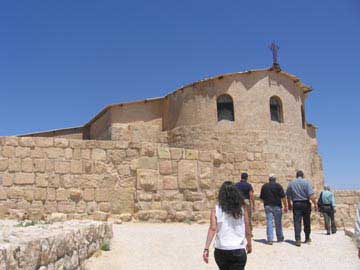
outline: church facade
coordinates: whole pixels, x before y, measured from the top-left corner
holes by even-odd
[[[207,78],[180,88],[164,97],[110,105],[106,107],[85,125],[80,127],[23,135],[35,137],[56,137],[72,139],[124,141],[142,143],[158,143],[172,147],[202,150],[212,150],[227,153],[232,153],[236,156],[240,155],[243,163],[241,170],[248,171],[255,181],[260,183],[266,181],[266,174],[275,173],[278,177],[279,181],[285,183],[294,177],[294,173],[298,169],[304,170],[308,178],[312,179],[315,187],[320,188],[323,184],[322,162],[318,150],[315,126],[307,122],[305,112],[306,100],[313,88],[303,84],[298,77],[272,67],[268,69],[252,70]]]

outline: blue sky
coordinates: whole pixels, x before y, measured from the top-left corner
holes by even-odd
[[[323,157],[326,181],[336,188],[360,188],[359,166],[360,142],[360,34],[360,4],[359,0],[295,1],[220,1],[186,0],[128,1],[86,0],[69,1],[14,1],[6,0],[0,2],[0,113],[1,117],[0,135],[10,135],[82,125],[107,104],[164,95],[182,85],[212,75],[271,66],[271,54],[267,47],[272,40],[276,40],[280,46],[279,60],[283,69],[300,77],[305,83],[313,86],[314,90],[307,102],[307,120],[319,127],[318,134],[320,151]]]

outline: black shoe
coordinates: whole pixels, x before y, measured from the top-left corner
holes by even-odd
[[[333,231],[332,234],[336,234],[337,231]]]
[[[277,242],[282,243],[280,242],[284,242],[284,237],[277,239]]]
[[[326,235],[330,235],[330,232],[327,232]]]
[[[307,238],[305,241],[305,243],[310,244],[312,242],[311,238]]]
[[[298,247],[302,246],[301,245],[301,240],[296,240],[295,245]]]
[[[273,245],[273,241],[267,241],[268,246],[269,245]]]

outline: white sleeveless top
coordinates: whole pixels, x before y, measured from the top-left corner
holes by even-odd
[[[244,215],[237,219],[236,219],[231,215],[227,214],[223,212],[220,206],[216,204],[216,208],[217,232],[214,247],[218,249],[226,250],[245,249],[247,244],[245,232],[245,226]],[[242,212],[244,213],[244,208]]]

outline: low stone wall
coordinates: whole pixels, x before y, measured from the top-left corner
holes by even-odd
[[[76,270],[83,268],[84,261],[92,255],[95,251],[99,250],[103,241],[109,241],[112,236],[112,225],[108,223],[97,222],[93,221],[69,221],[62,223],[56,223],[49,225],[38,225],[26,227],[17,227],[12,223],[0,221],[0,230],[3,234],[0,234],[0,270],[33,270],[37,269],[42,270],[53,270],[57,269]]]
[[[338,224],[342,226],[353,228],[355,225],[357,206],[360,201],[360,190],[335,190],[334,193],[336,200],[337,205],[336,210],[336,212],[335,216]]]

